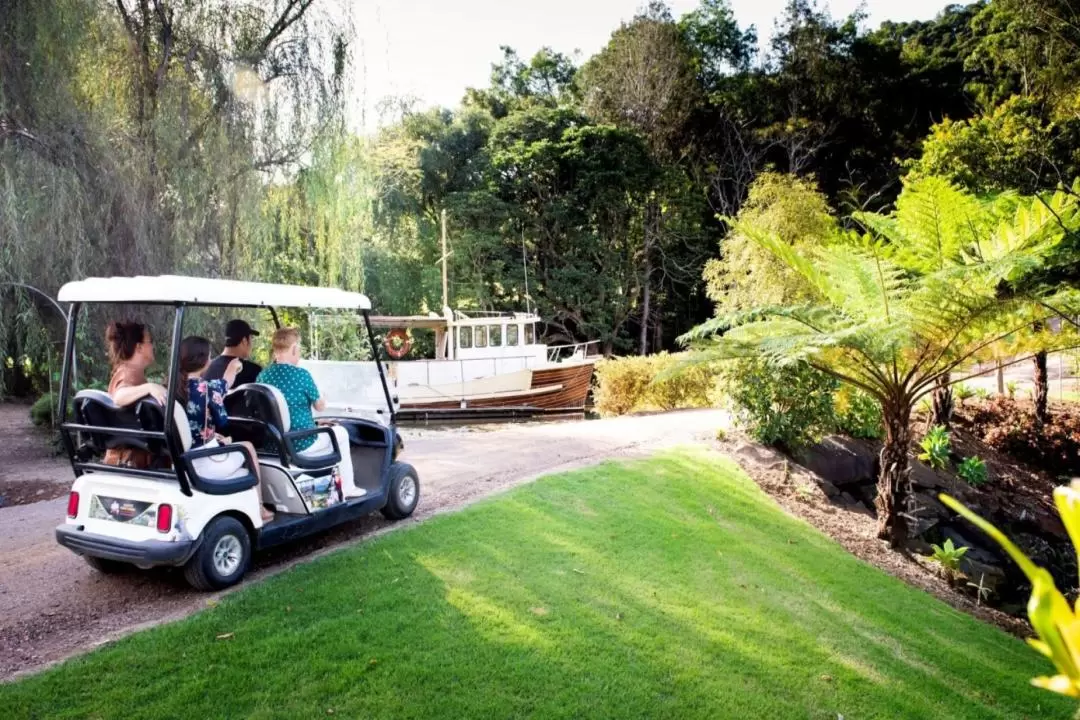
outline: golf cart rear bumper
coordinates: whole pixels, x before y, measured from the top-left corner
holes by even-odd
[[[55,533],[58,542],[77,554],[130,563],[142,568],[166,565],[180,565],[187,561],[197,548],[197,541],[183,541],[173,542],[152,540],[135,542],[81,531],[75,526],[65,524],[57,527]]]

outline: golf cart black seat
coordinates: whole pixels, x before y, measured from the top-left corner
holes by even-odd
[[[72,403],[77,424],[114,429],[140,430],[141,426],[132,408],[118,406],[107,392],[88,389],[77,392]],[[147,441],[143,438],[115,434],[99,433],[85,430],[84,441],[80,450],[91,455],[103,455],[107,449],[130,447],[147,450]]]
[[[339,464],[342,458],[336,436],[330,427],[318,427],[311,429],[291,431],[291,420],[288,406],[282,393],[275,386],[259,383],[249,383],[233,389],[225,396],[225,406],[233,439],[250,441],[259,453],[275,455],[286,466],[307,469],[323,469]],[[299,440],[325,434],[330,440],[330,450],[325,452],[309,450],[297,451],[294,444]]]
[[[172,425],[170,431],[172,446],[178,449],[179,459],[173,458],[173,464],[181,466],[191,483],[192,487],[201,492],[213,495],[225,495],[243,491],[256,486],[258,479],[249,455],[243,447],[235,443],[207,448],[203,447],[192,449],[192,437],[186,413],[179,402],[175,402]],[[206,477],[196,470],[195,461],[201,458],[227,455],[231,453],[241,453],[243,460],[242,466],[227,477]],[[145,398],[136,404],[135,413],[143,430],[161,433],[164,429],[164,411],[162,406],[153,398]],[[150,440],[150,450],[159,458],[172,458],[173,454],[170,450],[170,443],[159,440]]]

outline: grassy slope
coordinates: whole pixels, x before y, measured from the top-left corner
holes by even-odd
[[[621,717],[736,718],[978,718],[1069,717],[1073,704],[1028,686],[1028,679],[1050,668],[1028,647],[863,564],[801,522],[784,515],[734,466],[711,455],[683,452],[629,465],[611,465],[546,479],[468,509],[327,557],[237,593],[197,617],[140,634],[17,684],[0,686],[0,703],[6,718],[254,717],[533,718]]]

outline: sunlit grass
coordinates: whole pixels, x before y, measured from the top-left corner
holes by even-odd
[[[627,465],[614,464],[545,479],[470,508],[321,559],[237,593],[197,617],[137,635],[51,671],[0,689],[0,705],[14,718],[252,717],[445,718],[838,718],[1067,718],[1072,704],[1028,685],[1029,678],[1050,668],[1019,641],[986,626],[858,561],[808,526],[785,515],[730,463],[707,454],[683,452]]]

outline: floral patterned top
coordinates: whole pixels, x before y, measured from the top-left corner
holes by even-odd
[[[228,423],[228,417],[223,404],[224,396],[227,390],[227,382],[223,379],[210,380],[198,379],[188,379],[188,401],[185,407],[192,439],[192,449],[197,448],[214,438],[215,433],[223,433]]]

